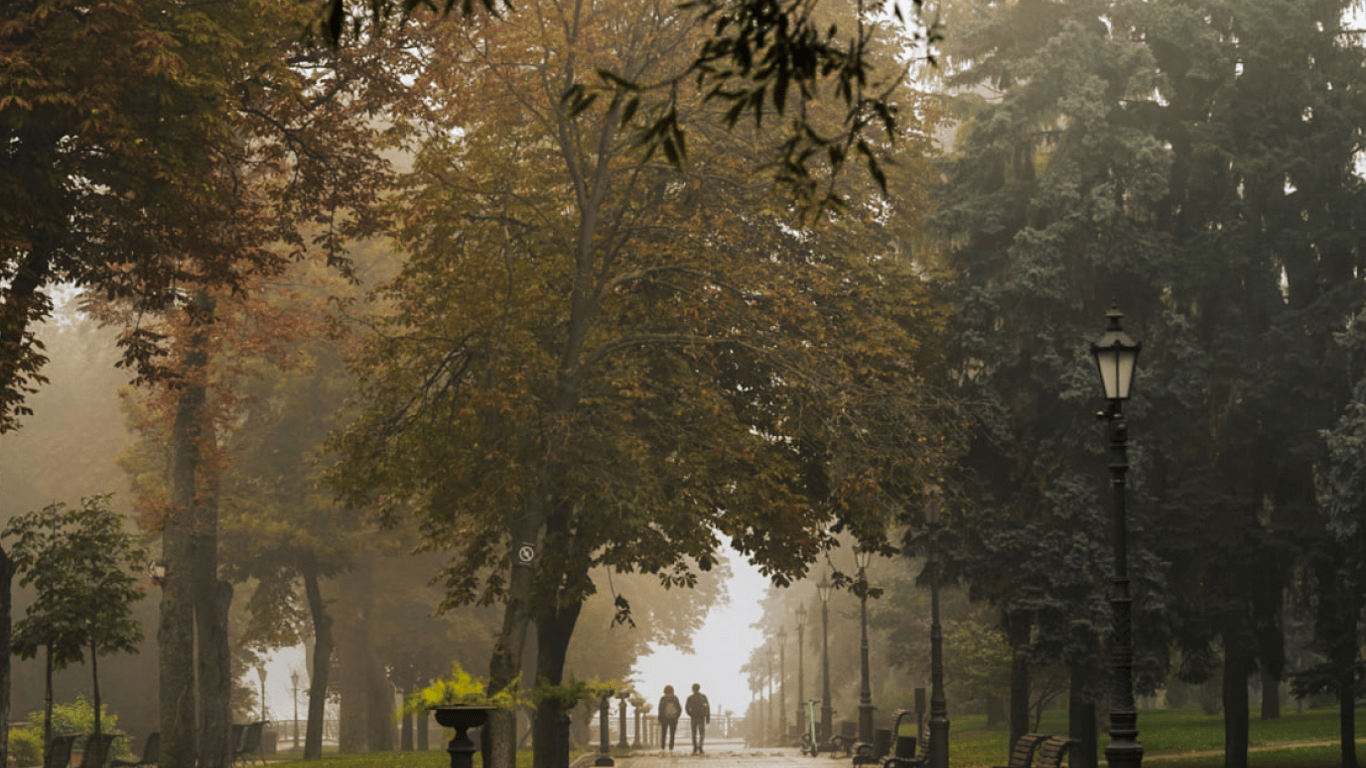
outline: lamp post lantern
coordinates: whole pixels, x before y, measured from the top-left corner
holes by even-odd
[[[929,726],[930,737],[929,750],[929,768],[948,768],[948,736],[950,723],[948,719],[943,677],[942,628],[940,623],[939,582],[939,569],[938,554],[935,546],[940,524],[941,502],[939,488],[933,487],[928,490],[926,519],[930,526],[929,558],[931,596],[931,690]]]
[[[785,647],[787,636],[785,628],[780,627],[777,636],[779,643],[779,680],[777,713],[779,721],[777,733],[776,746],[783,746],[787,738],[786,706]]]
[[[807,617],[807,610],[804,603],[798,606],[796,610],[798,642],[798,677],[796,701],[797,709],[795,723],[798,729],[805,732],[807,726],[803,725],[805,709],[804,666],[804,630]]]
[[[821,737],[822,743],[828,744],[833,734],[833,714],[831,702],[828,645],[828,602],[833,586],[829,580],[828,575],[824,575],[817,585],[818,594],[821,600],[822,628],[822,680]]]
[[[871,745],[873,738],[873,707],[871,699],[867,613],[867,600],[868,584],[866,570],[871,561],[873,552],[870,548],[856,547],[854,551],[858,574],[858,589],[860,600],[860,619],[861,637],[860,650],[861,672],[861,682],[858,712],[858,737],[861,742]]]
[[[1123,415],[1123,403],[1129,397],[1141,344],[1134,341],[1121,328],[1122,313],[1114,306],[1107,312],[1108,325],[1104,333],[1090,348],[1096,361],[1105,397],[1109,402],[1109,408],[1097,416],[1109,422],[1109,440],[1113,458],[1110,467],[1112,477],[1114,573],[1111,599],[1112,611],[1111,661],[1113,669],[1109,733],[1110,741],[1104,751],[1109,767],[1140,768],[1143,754],[1142,745],[1138,742],[1137,715],[1133,693],[1133,656],[1131,622],[1132,601],[1127,566],[1126,474],[1128,469],[1127,454],[1127,422]]]

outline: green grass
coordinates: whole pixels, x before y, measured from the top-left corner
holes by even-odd
[[[1285,713],[1277,720],[1261,720],[1256,709],[1249,714],[1249,749],[1270,745],[1307,741],[1332,742],[1330,746],[1287,748],[1266,752],[1250,752],[1250,766],[1301,766],[1311,768],[1338,764],[1338,713],[1336,709],[1318,709],[1300,713]],[[1208,715],[1198,709],[1176,710],[1140,710],[1138,719],[1139,739],[1144,748],[1145,758],[1190,752],[1223,751],[1223,721],[1221,715]],[[951,714],[950,763],[954,768],[989,765],[1002,765],[1009,759],[1008,732],[1003,725],[987,729],[984,716],[965,716],[954,719]],[[1064,710],[1050,710],[1044,714],[1037,730],[1044,733],[1065,734],[1068,729]],[[1224,765],[1221,756],[1160,761],[1162,765],[1174,768],[1199,768]],[[1357,734],[1366,733],[1366,714],[1357,710]],[[1103,765],[1103,749],[1108,737],[1102,726],[1097,736]],[[1366,756],[1366,749],[1358,744],[1358,753]]]

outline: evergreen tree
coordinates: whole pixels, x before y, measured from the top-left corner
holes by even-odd
[[[1297,556],[1314,548],[1324,528],[1311,481],[1324,453],[1316,431],[1331,424],[1346,396],[1341,358],[1330,338],[1359,303],[1357,234],[1360,188],[1353,161],[1364,106],[1353,80],[1363,50],[1339,31],[1347,3],[1226,2],[1166,3],[1027,0],[995,9],[970,3],[964,14],[978,16],[950,50],[951,84],[967,89],[958,99],[966,121],[950,169],[943,217],[962,276],[960,362],[969,388],[997,406],[996,417],[983,425],[971,464],[979,480],[961,552],[990,551],[998,558],[967,560],[976,590],[1014,616],[1065,642],[1050,651],[1036,642],[1028,650],[1085,655],[1101,622],[1097,592],[1083,587],[1105,575],[1101,436],[1083,425],[1097,398],[1086,349],[1106,305],[1116,299],[1129,317],[1126,327],[1146,344],[1130,416],[1135,452],[1130,572],[1140,580],[1136,605],[1141,685],[1152,686],[1170,647],[1180,648],[1185,678],[1208,676],[1222,657],[1229,765],[1242,765],[1246,749],[1247,676],[1259,666],[1275,680],[1282,665],[1279,614]],[[1005,579],[1004,563],[1025,578]]]

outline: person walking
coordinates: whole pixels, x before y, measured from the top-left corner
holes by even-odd
[[[677,723],[682,715],[683,709],[672,685],[665,685],[664,694],[660,699],[657,707],[658,719],[661,726],[661,750],[673,750]]]
[[[703,746],[705,735],[705,727],[710,721],[710,706],[706,695],[700,692],[700,684],[694,683],[692,687],[692,694],[687,698],[685,708],[687,713],[690,718],[693,749],[693,754],[703,754]]]

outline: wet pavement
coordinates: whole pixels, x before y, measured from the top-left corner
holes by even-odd
[[[707,744],[704,755],[691,754],[691,744],[679,743],[673,751],[641,750],[625,755],[613,755],[614,768],[837,768],[847,768],[853,764],[850,756],[838,755],[813,757],[803,754],[798,748],[772,748],[750,747],[739,741],[719,741]],[[597,754],[584,754],[575,760],[571,768],[593,768]]]

